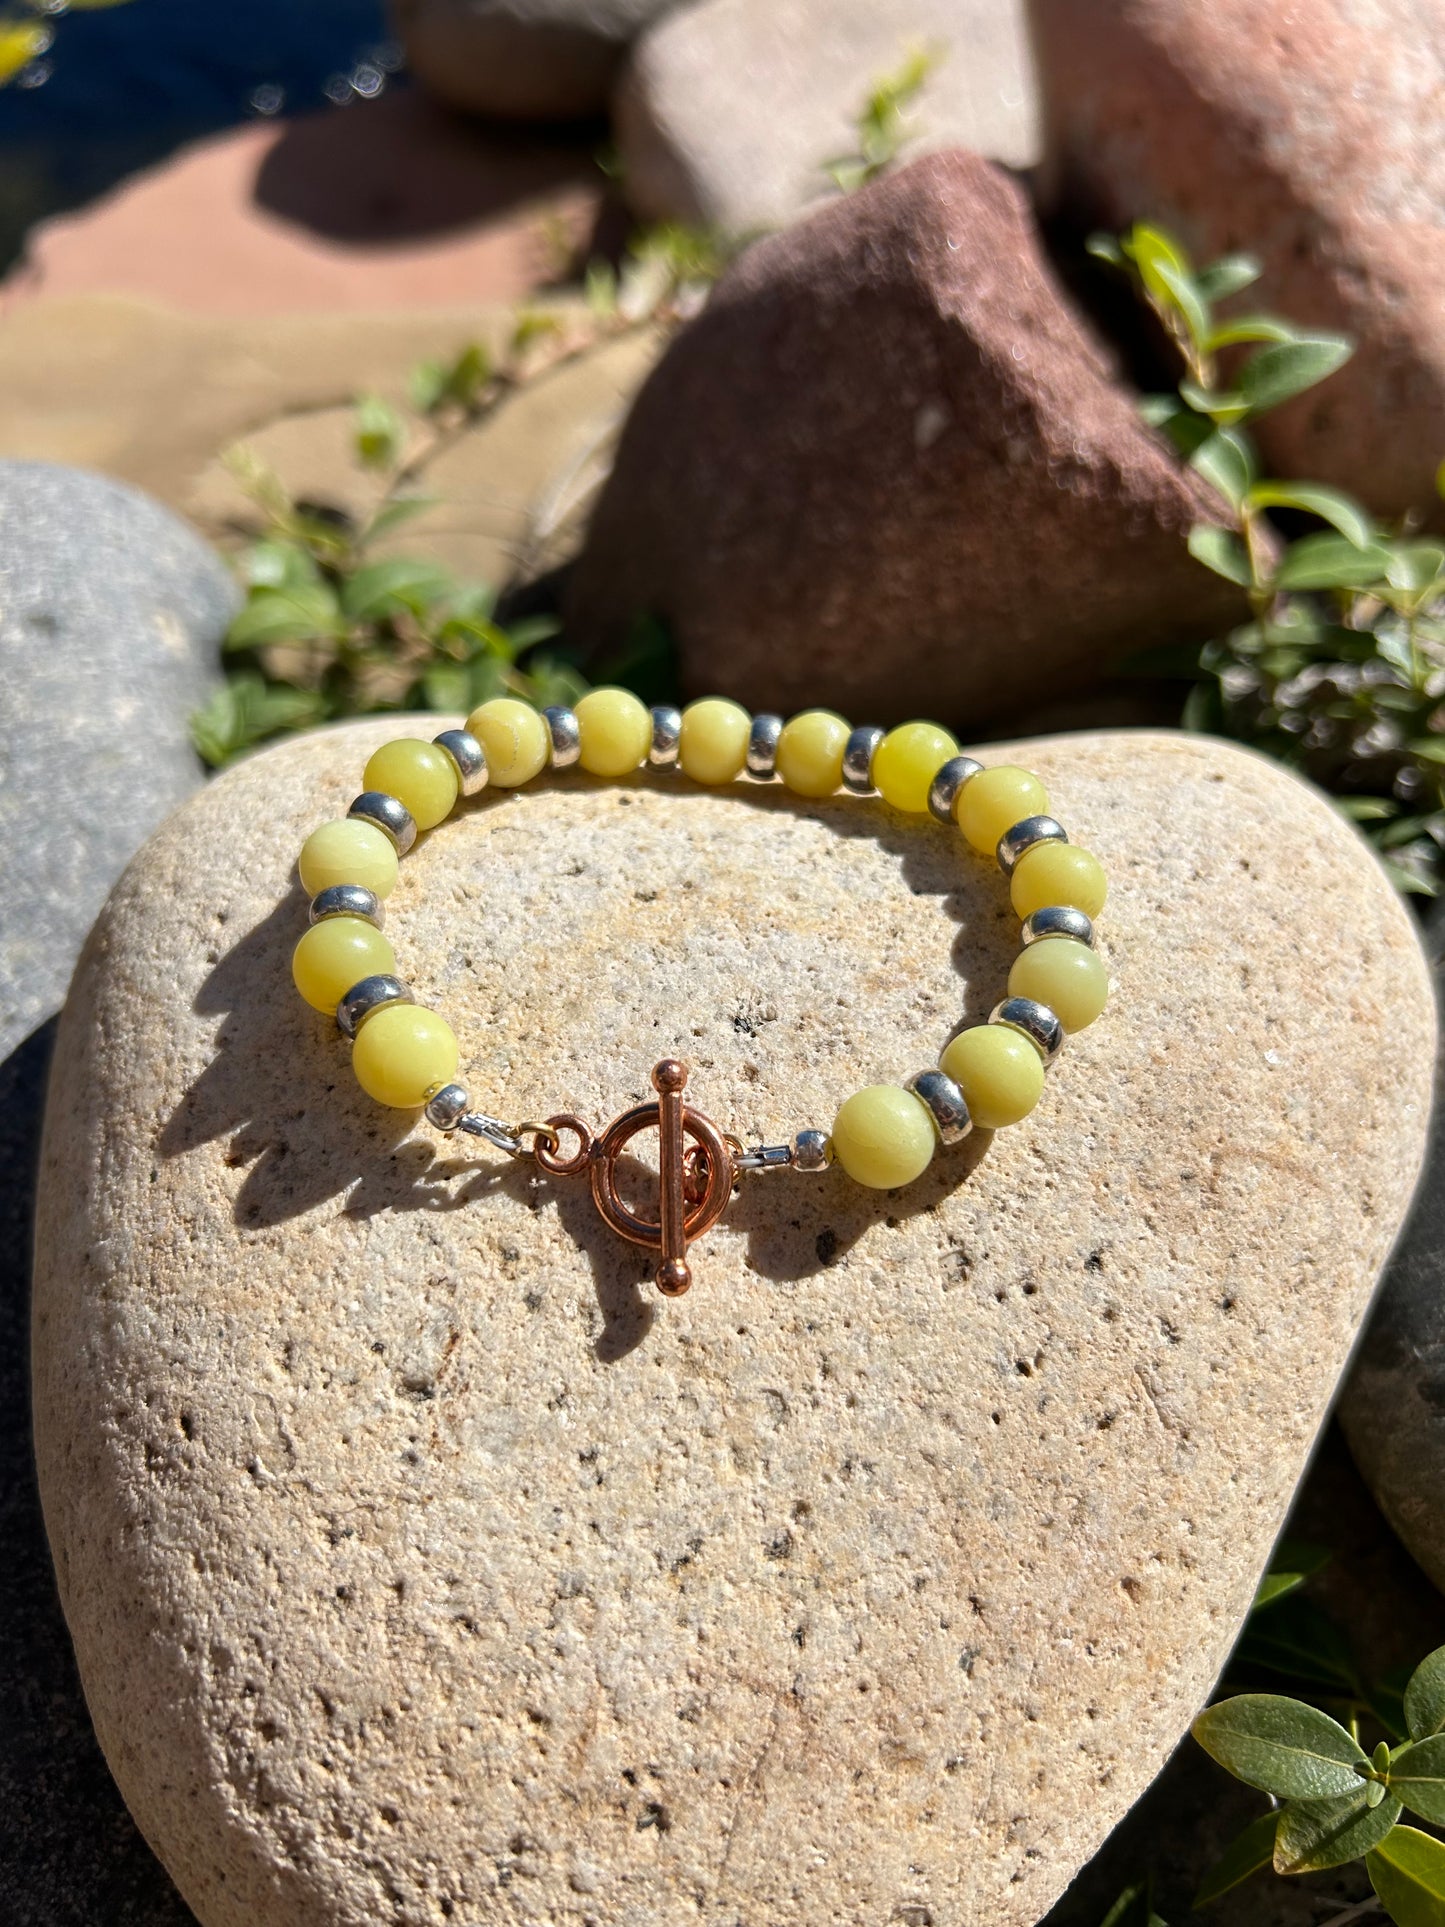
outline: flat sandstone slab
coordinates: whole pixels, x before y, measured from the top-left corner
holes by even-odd
[[[749,1179],[724,1222],[693,1249],[693,1293],[663,1304],[644,1280],[649,1259],[602,1228],[584,1190],[378,1110],[355,1089],[338,1034],[295,998],[287,958],[306,916],[291,864],[306,829],[346,806],[387,720],[299,740],[238,766],[174,816],[125,874],[91,939],[60,1031],[44,1153],[35,1318],[37,1437],[47,1518],[89,1702],[122,1791],[205,1927],[352,1927],[430,1923],[1027,1927],[1152,1777],[1207,1691],[1247,1605],[1405,1205],[1423,1149],[1435,1031],[1430,982],[1409,920],[1363,846],[1317,794],[1227,744],[1160,734],[1073,736],[1026,745],[1071,833],[1103,856],[1114,884],[1100,939],[1118,987],[1106,1017],[1068,1046],[1031,1121],[945,1156],[906,1194],[863,1194],[841,1175]],[[481,802],[412,855],[388,911],[403,973],[456,1023],[474,1101],[508,1118],[572,1108],[600,1123],[644,1096],[655,1059],[684,1055],[696,1104],[746,1140],[829,1120],[847,1091],[927,1064],[961,1010],[982,1017],[1000,993],[1018,937],[1001,878],[944,828],[869,804],[569,779]]]

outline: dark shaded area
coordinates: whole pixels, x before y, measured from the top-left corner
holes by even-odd
[[[28,1327],[34,1188],[45,1084],[55,1033],[54,1018],[26,1040],[0,1068],[0,1544],[4,1549],[5,1584],[0,1590],[0,1916],[6,1927],[195,1927],[193,1918],[135,1827],[119,1795],[94,1736],[56,1594],[36,1486],[31,1442]]]
[[[91,200],[134,171],[154,164],[187,142],[255,117],[258,89],[270,110],[297,114],[326,105],[328,82],[338,84],[390,44],[383,0],[248,0],[245,6],[196,5],[196,0],[129,0],[129,4],[55,18],[53,45],[43,61],[44,85],[0,88],[0,273],[20,254],[26,231],[36,221]]]

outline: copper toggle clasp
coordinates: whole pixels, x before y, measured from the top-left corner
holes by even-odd
[[[668,1059],[656,1064],[650,1077],[659,1099],[635,1107],[612,1122],[591,1147],[590,1178],[595,1205],[605,1222],[623,1238],[661,1253],[654,1280],[665,1295],[677,1297],[688,1290],[693,1277],[686,1259],[687,1246],[719,1219],[731,1194],[736,1173],[728,1141],[709,1119],[683,1101],[688,1068],[678,1060]],[[658,1129],[660,1142],[660,1207],[658,1220],[644,1218],[624,1203],[617,1192],[615,1169],[617,1160],[633,1137],[649,1127]]]

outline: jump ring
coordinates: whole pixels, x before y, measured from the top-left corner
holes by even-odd
[[[591,1161],[593,1150],[593,1135],[588,1125],[574,1114],[554,1114],[543,1124],[527,1124],[518,1128],[538,1133],[532,1154],[540,1167],[551,1175],[574,1176],[585,1170]],[[575,1134],[579,1147],[571,1157],[563,1158],[556,1156],[562,1132]]]

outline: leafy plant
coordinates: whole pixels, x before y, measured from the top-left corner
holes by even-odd
[[[1194,527],[1188,545],[1198,561],[1245,591],[1251,621],[1199,650],[1155,654],[1139,667],[1198,677],[1185,708],[1185,725],[1248,740],[1331,790],[1374,843],[1400,889],[1434,895],[1445,868],[1445,544],[1407,527],[1385,528],[1345,492],[1324,485],[1268,477],[1248,426],[1263,413],[1300,395],[1335,372],[1353,351],[1344,336],[1300,328],[1262,311],[1219,316],[1217,305],[1241,294],[1259,275],[1253,259],[1233,254],[1197,270],[1177,241],[1156,226],[1140,223],[1122,237],[1095,236],[1089,250],[1131,276],[1183,365],[1176,392],[1147,398],[1144,411],[1220,496],[1222,521]]]
[[[856,143],[854,151],[824,163],[824,171],[836,187],[847,194],[875,179],[895,164],[909,136],[909,112],[943,55],[943,48],[922,47],[913,50],[895,72],[881,77],[874,84],[854,120]]]
[[[64,0],[64,5],[57,5],[54,0],[14,0],[12,4],[0,8],[0,87],[15,80],[29,85],[46,76],[42,61],[52,46],[54,37],[53,17],[60,12],[95,10],[125,4],[127,0]]]

